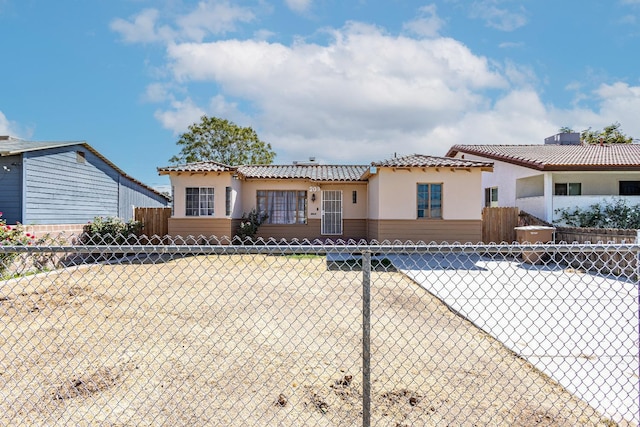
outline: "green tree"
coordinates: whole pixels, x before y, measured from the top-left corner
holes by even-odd
[[[182,134],[176,145],[181,147],[180,153],[169,160],[172,164],[179,164],[203,161],[216,161],[228,165],[259,164],[271,164],[276,155],[269,144],[259,139],[255,131],[249,127],[241,127],[230,121],[214,117],[205,116],[201,116],[201,121],[188,126],[189,131]]]
[[[559,128],[558,133],[572,133],[575,131],[571,128],[566,126],[562,126],[564,127]]]
[[[634,138],[626,135],[620,130],[621,124],[617,122],[605,127],[602,131],[598,130],[586,129],[581,132],[581,141],[585,144],[598,144],[601,142],[609,144],[629,144],[633,142]]]

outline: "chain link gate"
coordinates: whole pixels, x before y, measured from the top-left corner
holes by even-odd
[[[202,245],[203,240],[166,241],[161,245],[129,240],[128,244],[0,246],[0,425],[167,425],[273,426],[277,425],[474,426],[588,426],[639,425],[638,245],[500,245],[326,244],[258,242],[254,245]]]

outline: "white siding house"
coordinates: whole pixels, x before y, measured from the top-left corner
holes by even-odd
[[[617,198],[625,199],[631,205],[640,204],[640,144],[617,144],[581,145],[574,134],[565,134],[571,137],[568,142],[562,139],[563,133],[546,139],[545,145],[455,145],[447,153],[447,157],[478,161],[491,161],[494,165],[494,173],[483,173],[482,182],[485,206],[517,207],[524,211],[548,222],[556,222],[559,216],[558,211],[565,208],[580,207],[585,208],[596,203],[609,202]]]

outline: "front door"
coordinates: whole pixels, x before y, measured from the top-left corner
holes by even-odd
[[[322,235],[342,235],[343,232],[342,227],[342,191],[331,190],[329,191],[322,191],[322,216],[321,227]]]

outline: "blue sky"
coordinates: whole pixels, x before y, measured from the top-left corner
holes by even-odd
[[[168,185],[166,177],[158,177],[156,169],[178,152],[175,142],[188,126],[204,114],[225,118],[252,128],[277,151],[276,164],[313,157],[324,163],[365,163],[413,153],[444,155],[452,144],[537,144],[565,125],[578,131],[620,122],[625,133],[640,139],[640,0],[446,0],[427,2],[396,0],[272,0],[242,1],[200,0],[0,0],[0,133],[32,140],[84,140],[133,177],[153,186]]]

